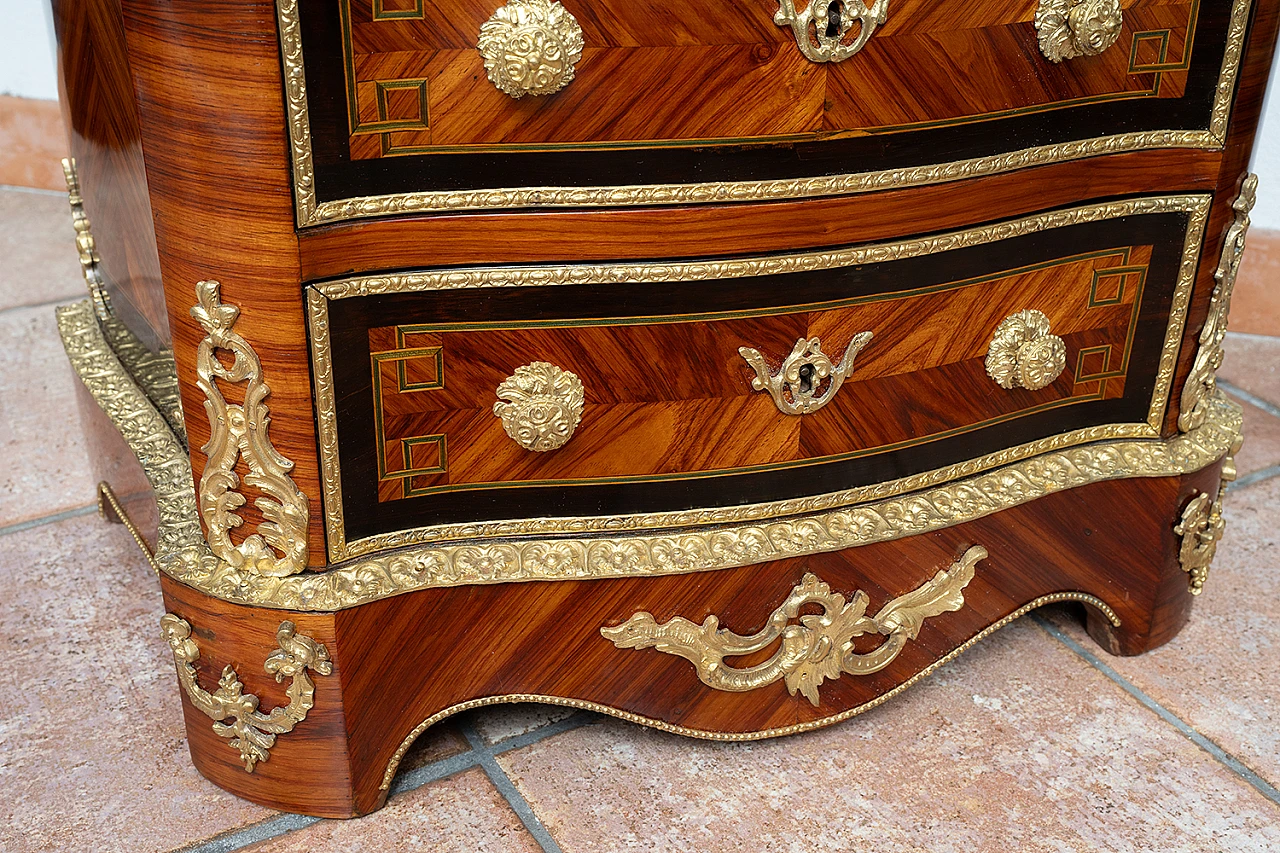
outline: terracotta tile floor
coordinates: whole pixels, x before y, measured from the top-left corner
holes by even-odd
[[[0,720],[0,851],[29,851],[537,851],[673,850],[740,851],[877,849],[899,851],[1280,851],[1280,545],[1280,338],[1234,334],[1221,378],[1246,405],[1247,446],[1227,505],[1228,527],[1209,585],[1187,629],[1169,645],[1141,658],[1109,658],[1083,634],[1071,609],[1048,609],[1002,631],[895,700],[859,718],[812,734],[757,744],[723,745],[686,740],[587,714],[517,705],[465,715],[425,734],[406,759],[386,809],[359,821],[332,822],[270,812],[220,791],[197,774],[188,760],[170,656],[159,634],[160,596],[154,579],[123,528],[103,523],[92,511],[94,478],[75,408],[75,384],[55,336],[52,305],[81,297],[79,276],[61,195],[0,192],[0,407],[0,601],[0,680],[10,696]]]

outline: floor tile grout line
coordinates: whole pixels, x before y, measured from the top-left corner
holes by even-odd
[[[98,510],[98,506],[96,502],[87,505],[62,511],[49,515],[0,527],[0,536],[16,533],[59,522],[92,514]]]
[[[1223,379],[1217,378],[1216,385],[1229,394],[1247,402],[1257,408],[1262,410],[1275,417],[1280,417],[1280,405],[1254,394]]]
[[[1227,492],[1231,493],[1248,487],[1280,475],[1280,464],[1254,471],[1239,477],[1227,485]]]
[[[298,814],[284,813],[249,826],[230,831],[211,839],[171,851],[171,853],[232,853],[249,845],[276,838],[327,820]],[[484,769],[481,756],[473,746],[467,751],[435,761],[397,777],[388,796],[404,794],[478,766]],[[590,724],[592,715],[579,711],[567,718],[542,725],[528,732],[488,745],[482,744],[483,750],[493,755],[529,746],[542,740]],[[508,778],[494,762],[494,767],[505,778],[512,792],[524,802]],[[559,848],[548,834],[551,845],[550,850],[559,853]],[[526,801],[524,808],[537,821]],[[506,792],[499,788],[505,799],[511,802]]]
[[[462,722],[459,727],[472,749],[479,757],[479,764],[495,787],[508,803],[519,819],[545,853],[562,853],[561,849],[511,780],[498,764],[492,750],[468,722]]]
[[[523,734],[511,737],[489,745],[489,749],[496,755],[523,748],[550,737],[582,727],[593,722],[594,716],[588,713],[579,711],[563,719],[546,724]]]
[[[229,832],[206,841],[171,851],[171,853],[233,853],[249,845],[273,839],[310,826],[323,821],[325,819],[289,813],[284,813],[249,826]]]
[[[34,187],[28,187],[16,185],[8,185],[0,184],[0,192],[14,192],[37,195],[50,196],[59,196],[65,198],[69,195],[66,190],[62,190]]]
[[[1067,635],[1040,614],[1032,614],[1032,619],[1047,633],[1119,686],[1141,704],[1194,743],[1276,805],[1280,807],[1280,791],[1212,740],[1205,736],[1116,671],[1095,655]]]
[[[1280,340],[1280,335],[1276,335],[1257,333],[1229,331],[1227,333],[1228,338],[1237,338],[1259,340],[1274,342]]]
[[[82,297],[78,295],[66,295],[42,302],[30,304],[14,305],[0,308],[0,318],[19,311],[41,309],[55,307],[70,304],[74,302],[79,301]],[[85,293],[84,298],[89,296]]]

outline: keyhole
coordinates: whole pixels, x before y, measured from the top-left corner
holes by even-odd
[[[828,22],[826,30],[826,37],[831,38],[839,36],[841,31],[841,16],[843,8],[843,0],[833,0],[829,3],[828,12]]]
[[[804,365],[799,369],[800,391],[805,394],[810,393],[813,389],[814,366],[810,365]]]

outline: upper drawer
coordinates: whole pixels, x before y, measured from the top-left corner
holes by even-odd
[[[1208,203],[1208,196],[1169,196],[1093,205],[908,241],[795,254],[715,260],[428,271],[317,284],[308,291],[331,559],[417,540],[512,533],[515,518],[547,531],[679,526],[716,520],[715,508],[750,504],[761,517],[798,512],[796,501],[840,506],[889,489],[913,489],[1049,450],[1105,438],[1159,436],[1162,428]]]
[[[1070,23],[1054,28],[1052,12],[1076,0],[937,2],[933,0],[878,0],[870,8],[885,11],[884,22],[858,25],[823,49],[812,25],[803,40],[784,22],[776,0],[720,0],[696,6],[673,0],[562,0],[567,15],[540,16],[548,0],[514,0],[490,31],[482,56],[480,32],[502,0],[278,0],[287,79],[300,226],[406,212],[497,208],[723,202],[829,195],[947,180],[1118,151],[1175,147],[1213,148],[1222,145],[1252,0],[1086,0],[1092,35],[1108,46],[1099,53],[1051,61],[1071,39]],[[862,0],[840,0],[826,5],[829,31],[838,32]],[[553,94],[513,97],[497,88],[491,75],[508,89],[564,86]],[[1118,31],[1105,29],[1113,11],[1122,23]]]

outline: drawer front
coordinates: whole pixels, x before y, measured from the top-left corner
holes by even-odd
[[[810,196],[944,180],[1116,151],[1177,146],[1212,148],[1221,146],[1252,0],[1124,0],[1116,41],[1099,54],[1051,61],[1047,15],[1058,2],[940,4],[923,0],[896,0],[857,52],[829,62],[814,56],[813,36],[802,45],[790,27],[775,22],[776,0],[725,0],[695,9],[684,3],[563,0],[584,45],[569,82],[553,94],[512,97],[492,82],[479,44],[481,30],[500,5],[442,0],[279,0],[301,226],[357,217],[433,210],[729,201]],[[523,19],[527,27],[556,29],[568,18],[540,24]]]
[[[833,505],[970,472],[1042,451],[1106,437],[1156,437],[1164,414],[1209,198],[1186,195],[1092,205],[930,238],[796,255],[680,263],[487,269],[417,273],[315,285],[309,294],[331,556],[336,559],[406,541],[474,534],[476,522],[545,518],[543,529],[581,529],[581,523],[660,527],[700,522],[689,511],[750,503],[765,515],[816,495]]]

